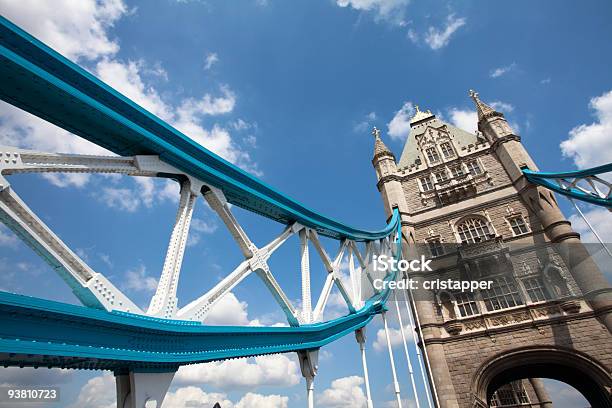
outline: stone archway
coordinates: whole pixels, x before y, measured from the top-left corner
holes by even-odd
[[[498,354],[481,365],[472,379],[471,391],[473,400],[472,407],[488,407],[488,403],[494,391],[501,386],[512,381],[528,378],[551,378],[567,383],[583,394],[593,407],[599,407],[612,406],[612,377],[609,370],[602,364],[584,353],[571,349],[555,346],[533,346],[516,349]]]

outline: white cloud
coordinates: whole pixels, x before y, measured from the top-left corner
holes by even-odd
[[[248,306],[247,302],[241,301],[231,292],[229,292],[218,301],[210,311],[206,317],[205,322],[210,325],[229,325],[242,326],[249,325],[250,323],[247,310]]]
[[[408,137],[410,130],[410,120],[414,114],[414,110],[412,102],[408,101],[403,104],[401,108],[397,111],[391,121],[387,125],[388,129],[388,133],[393,139],[400,140],[404,140]]]
[[[205,220],[197,218],[193,218],[191,222],[191,227],[194,231],[205,234],[210,234],[216,231],[217,229],[217,225],[213,223],[205,221]]]
[[[455,18],[455,14],[450,14],[447,18],[445,27],[442,30],[432,26],[428,27],[428,31],[424,38],[425,43],[433,50],[441,49],[447,45],[455,32],[467,23],[465,18]]]
[[[235,408],[287,408],[288,404],[288,397],[279,395],[265,395],[257,394],[249,392],[235,405]]]
[[[490,103],[490,106],[494,109],[501,112],[506,113],[512,112],[514,110],[514,106],[508,103],[507,103],[500,101],[495,101]]]
[[[178,110],[179,123],[183,117],[187,117],[192,118],[198,115],[216,115],[228,113],[232,111],[236,103],[235,94],[226,86],[222,86],[221,91],[223,95],[219,97],[212,97],[209,93],[197,100],[192,98],[184,99]]]
[[[175,381],[180,384],[207,384],[216,388],[228,389],[243,388],[251,389],[262,386],[290,387],[299,383],[301,376],[297,362],[284,355],[268,355],[252,358],[244,358],[184,366],[180,368],[175,377]]]
[[[5,386],[42,385],[50,385],[65,384],[71,382],[73,379],[73,371],[68,369],[61,369],[57,368],[49,369],[37,369],[30,367],[18,368],[20,367],[4,367],[0,372],[0,385]]]
[[[517,65],[515,62],[514,62],[509,65],[495,68],[491,70],[490,75],[491,78],[497,78],[502,76],[515,69]]]
[[[2,224],[0,224],[0,247],[4,246],[5,247],[13,248],[13,249],[17,247],[19,243],[19,240],[15,234],[10,230]]]
[[[605,208],[596,207],[583,212],[585,217],[594,228],[604,243],[612,243],[612,213]],[[584,242],[593,243],[598,242],[595,236],[581,216],[578,214],[572,214],[569,218],[573,228],[581,234],[581,240]]]
[[[162,407],[165,408],[212,407],[217,402],[224,408],[231,408],[234,406],[232,402],[227,399],[227,395],[223,393],[210,393],[204,392],[201,388],[193,386],[179,388],[173,392],[168,392],[163,402]]]
[[[78,408],[82,407],[95,408],[116,408],[115,378],[109,373],[106,374],[89,379],[80,391],[76,401],[68,407],[71,408]]]
[[[324,321],[328,321],[340,317],[347,315],[349,312],[346,302],[338,290],[334,287],[332,292],[329,297],[323,314],[324,316]],[[349,279],[341,277],[342,281],[346,283]],[[351,288],[348,285],[347,288]]]
[[[162,79],[164,81],[168,81],[169,77],[167,71],[163,68],[162,63],[158,61],[150,67],[146,67],[144,70],[144,73],[151,76]]]
[[[143,207],[150,208],[156,203],[161,203],[167,201],[177,203],[180,195],[180,189],[178,183],[171,179],[159,179],[148,177],[130,177],[129,180],[133,187],[126,186],[125,184],[121,187],[106,186],[94,190],[93,196],[99,201],[109,207],[128,212],[135,212]]]
[[[128,11],[122,0],[82,0],[78,1],[66,0],[58,0],[41,2],[36,0],[0,0],[0,7],[4,16],[68,58],[75,60],[84,59],[92,60],[104,56],[113,55],[120,49],[117,42],[109,38],[108,29]]]
[[[373,343],[373,349],[379,352],[387,349],[386,335],[384,329],[379,329],[376,334],[376,338]],[[393,349],[401,344],[403,347],[403,342],[400,329],[393,328],[389,327],[390,342]],[[409,326],[404,326],[404,331],[406,338],[407,342],[411,342],[412,338],[410,335],[411,331]]]
[[[371,112],[369,113],[363,117],[364,118],[353,127],[353,131],[357,133],[362,133],[367,131],[373,126],[373,122],[377,119],[377,116],[375,112]]]
[[[197,245],[201,240],[201,234],[211,234],[216,231],[218,226],[214,222],[208,221],[198,218],[193,218],[191,222],[190,229],[188,237],[187,246],[191,247]]]
[[[363,378],[359,376],[351,376],[347,377],[339,378],[331,382],[331,387],[324,390],[317,398],[317,403],[320,405],[331,408],[358,408],[365,407],[367,400],[361,386],[364,382]]]
[[[3,14],[28,31],[69,57],[77,60],[82,58],[93,64],[91,71],[120,92],[156,115],[180,129],[197,142],[228,160],[248,170],[259,173],[249,154],[238,146],[227,130],[216,124],[212,124],[212,128],[205,128],[202,123],[205,117],[230,113],[234,108],[237,99],[228,86],[221,86],[221,95],[215,96],[208,93],[199,98],[186,98],[172,104],[165,101],[155,87],[145,81],[145,76],[165,79],[168,75],[159,62],[151,65],[142,60],[124,62],[113,58],[119,49],[118,41],[110,40],[109,30],[117,20],[127,13],[127,8],[121,0],[85,0],[78,2],[60,0],[52,5],[50,1],[42,5],[38,2],[29,0],[15,2],[0,0]],[[0,106],[0,144],[53,152],[92,154],[110,154],[106,150],[2,102]],[[60,187],[74,186],[82,188],[90,179],[89,174],[44,174],[45,179]],[[107,190],[109,196],[107,202],[113,203],[115,207],[130,210],[136,207],[135,201],[128,198],[126,191]]]
[[[419,43],[420,36],[418,34],[414,29],[410,28],[407,32],[407,36],[412,43],[417,44]]]
[[[0,105],[0,145],[28,148],[41,151],[67,153],[99,155],[113,155],[109,151],[86,140],[75,136],[66,131],[39,118],[2,101]],[[46,173],[42,175],[53,184],[59,187],[65,187],[69,186],[82,187],[90,180],[90,175],[77,173],[62,174]]]
[[[564,141],[560,144],[563,155],[573,159],[574,163],[580,168],[587,168],[608,163],[612,157],[612,145],[611,141],[612,129],[612,90],[590,100],[589,107],[595,111],[595,121],[590,124],[582,124],[570,130],[569,134],[570,138]]]
[[[545,84],[549,84],[551,83],[551,79],[552,78],[548,77],[546,78],[545,78],[541,80],[540,79],[540,84],[545,85]]]
[[[144,61],[129,61],[126,63],[112,59],[104,58],[97,63],[95,70],[98,77],[109,85],[147,110],[163,119],[168,121],[172,119],[172,108],[165,103],[155,88],[146,85],[142,77],[142,72],[145,65]]]
[[[222,408],[287,408],[288,404],[288,397],[279,395],[263,395],[250,392],[246,394],[235,404],[227,398],[227,395],[223,393],[209,393],[205,392],[200,388],[193,386],[179,388],[175,391],[167,394],[162,406],[164,408],[193,408],[197,407],[206,408],[211,407],[218,402]]]
[[[106,187],[96,193],[97,198],[102,202],[109,207],[130,212],[134,212],[140,207],[140,199],[131,189],[123,188]]]
[[[200,387],[188,386],[168,392],[165,397],[161,408],[178,408],[211,407],[217,402],[224,408],[288,408],[288,397],[277,395],[263,395],[250,392],[246,394],[235,404],[231,401],[225,393],[205,392]],[[81,389],[77,398],[68,408],[78,408],[82,407],[93,408],[112,408],[116,407],[115,379],[110,372],[90,379]]]
[[[414,400],[410,399],[402,399],[402,407],[411,408],[415,408],[416,404]],[[388,408],[397,408],[398,406],[397,400],[393,400],[389,401],[386,401],[383,406],[383,407]],[[392,392],[391,389],[390,392]]]
[[[123,288],[135,291],[139,291],[152,292],[156,290],[157,286],[157,279],[151,276],[147,275],[146,267],[142,264],[138,266],[127,271],[125,274]]]
[[[449,120],[455,126],[463,130],[473,133],[478,129],[478,118],[476,110],[468,109],[462,109],[454,107],[448,110]],[[494,109],[504,113],[509,113],[514,111],[514,106],[508,103],[500,101],[495,101],[488,104]],[[511,128],[518,132],[519,126],[517,123],[513,122],[509,124]]]
[[[349,7],[355,10],[375,13],[375,20],[380,21],[385,20],[401,26],[405,25],[405,21],[403,19],[406,7],[410,2],[410,0],[336,0],[336,4],[341,7]]]
[[[451,108],[449,111],[450,119],[451,123],[455,126],[463,130],[473,133],[477,130],[478,119],[477,114],[475,110],[465,109]]]
[[[209,53],[205,56],[204,69],[206,70],[210,70],[214,64],[216,64],[219,60],[217,53],[211,53],[213,52]]]

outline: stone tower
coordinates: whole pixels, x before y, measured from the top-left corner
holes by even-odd
[[[610,286],[559,209],[555,197],[550,191],[528,183],[521,173],[523,168],[538,169],[502,114],[482,101],[476,92],[470,91],[478,116],[478,131],[470,133],[442,121],[429,111],[417,110],[410,122],[410,132],[399,161],[384,143],[376,129],[373,164],[388,217],[396,206],[401,212],[405,256],[416,251],[433,257],[434,271],[409,276],[421,282],[434,279],[475,280],[491,282],[488,290],[465,292],[454,290],[420,290],[416,295],[416,308],[421,322],[421,330],[441,408],[533,405],[550,408],[552,404],[540,378],[552,378],[568,383],[581,392],[593,407],[611,406],[612,328],[612,304]]]

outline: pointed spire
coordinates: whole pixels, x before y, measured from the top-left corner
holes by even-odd
[[[481,101],[479,97],[479,93],[475,91],[470,89],[469,91],[469,95],[473,100],[475,104],[477,109],[478,119],[479,122],[485,118],[497,116],[503,116],[503,114],[495,110],[491,107],[485,103]]]
[[[387,154],[388,155],[394,156],[390,149],[386,146],[380,137],[380,130],[375,127],[374,127],[371,134],[375,137],[374,154],[374,158],[375,158],[379,156]]]

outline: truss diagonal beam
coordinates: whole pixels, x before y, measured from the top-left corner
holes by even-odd
[[[253,243],[233,215],[222,191],[210,188],[203,193],[205,199],[222,220],[238,245],[247,261],[248,267],[248,273],[254,271],[270,291],[272,295],[285,314],[290,325],[295,326],[299,325],[298,313],[270,271],[267,261],[271,254],[279,247],[294,233],[302,229],[301,225],[295,224],[285,229],[279,237],[260,249]],[[199,310],[199,305],[210,303],[207,299],[213,296],[222,298],[235,284],[231,285],[218,286],[199,299],[192,303],[189,310],[191,314],[194,310]],[[179,315],[187,314],[187,308],[185,312],[181,311]]]
[[[0,220],[15,233],[47,262],[72,289],[79,300],[87,306],[109,310],[118,310],[139,313],[143,313],[134,303],[101,274],[94,271],[81,259],[41,220],[35,214],[19,197],[12,189],[4,178],[0,175]]]
[[[600,175],[612,172],[612,163],[589,169],[571,172],[556,173],[535,172],[524,168],[523,173],[529,182],[539,185],[565,196],[605,207],[612,211],[612,184]]]
[[[155,293],[151,300],[147,314],[165,318],[174,318],[178,306],[177,291],[179,278],[183,257],[188,237],[189,228],[193,213],[196,197],[196,195],[191,191],[189,179],[181,183],[179,206],[176,217],[175,224],[171,236],[161,276]]]
[[[224,295],[228,293],[238,284],[252,272],[248,260],[245,260],[235,269],[208,292],[180,309],[177,313],[177,318],[187,320],[203,321],[212,308]]]

